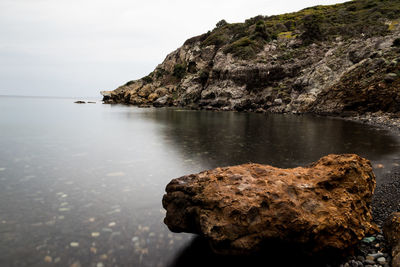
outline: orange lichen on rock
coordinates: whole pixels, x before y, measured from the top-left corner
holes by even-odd
[[[290,169],[281,169],[266,165],[248,164],[214,169],[173,179],[167,186],[162,205],[167,211],[164,221],[171,231],[195,233],[207,238],[215,251],[222,253],[243,254],[257,251],[270,241],[275,241],[300,245],[312,252],[333,249],[343,250],[354,245],[375,227],[372,221],[370,205],[375,185],[375,176],[369,161],[354,154],[328,155],[309,166]]]

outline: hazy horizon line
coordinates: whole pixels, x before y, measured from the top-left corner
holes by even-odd
[[[40,95],[10,95],[0,94],[0,97],[9,97],[34,98],[45,98],[62,99],[82,99],[89,98],[91,99],[96,98],[101,99],[101,96],[96,97],[96,96],[59,96]]]

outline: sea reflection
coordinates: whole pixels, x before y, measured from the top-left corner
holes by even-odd
[[[203,239],[194,239],[191,234],[172,234],[163,223],[164,211],[160,205],[165,186],[172,178],[214,167],[252,162],[264,163],[282,167],[291,167],[309,163],[328,153],[357,153],[372,160],[374,164],[382,164],[376,171],[380,175],[389,169],[395,162],[399,148],[397,138],[384,131],[340,120],[307,116],[272,115],[226,112],[188,111],[176,109],[140,109],[133,107],[114,105],[77,105],[68,99],[41,99],[0,97],[0,266],[185,266],[191,257],[198,258],[197,262],[207,266],[217,262],[229,262],[234,267],[241,262],[239,258],[231,259],[224,257],[201,257],[201,255],[212,255]]]
[[[393,166],[392,158],[385,159],[385,155],[395,154],[399,147],[398,140],[387,131],[364,125],[338,119],[305,115],[258,114],[248,113],[173,110],[173,108],[144,113],[143,116],[163,125],[160,135],[168,137],[171,145],[181,153],[189,160],[199,162],[204,166],[214,167],[253,162],[267,164],[283,168],[289,168],[310,163],[329,153],[355,153],[367,158],[374,162],[384,162],[383,166]],[[376,170],[380,175],[385,170]]]

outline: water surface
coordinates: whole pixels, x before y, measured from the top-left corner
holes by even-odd
[[[398,138],[385,131],[368,126],[336,119],[289,115],[272,115],[228,112],[190,111],[175,109],[141,109],[129,106],[94,104],[75,105],[71,99],[53,99],[0,97],[0,266],[177,266],[185,258],[192,243],[193,235],[170,233],[162,221],[164,216],[161,201],[166,184],[173,178],[215,167],[252,162],[268,164],[280,167],[293,167],[310,163],[329,153],[356,153],[371,160],[379,177],[393,166],[398,158],[399,145]]]

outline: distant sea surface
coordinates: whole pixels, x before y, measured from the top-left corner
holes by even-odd
[[[191,253],[189,248],[196,242],[192,234],[172,234],[162,222],[165,214],[161,202],[165,187],[172,178],[216,167],[254,162],[287,168],[308,164],[329,153],[355,153],[372,160],[378,179],[393,167],[399,159],[399,138],[384,130],[342,120],[322,117],[225,112],[193,111],[178,109],[141,109],[133,106],[94,104],[74,104],[75,99],[0,97],[0,266],[165,266],[178,266]],[[201,257],[203,247],[199,247],[194,256]]]

